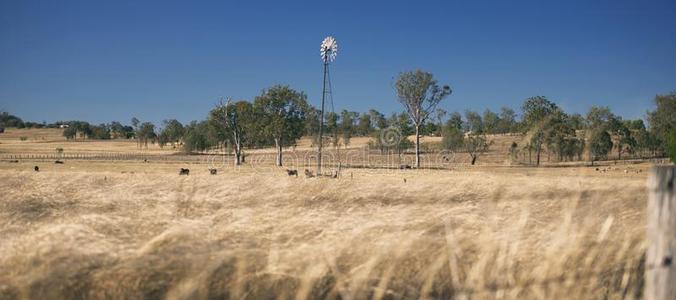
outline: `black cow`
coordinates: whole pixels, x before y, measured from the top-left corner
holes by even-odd
[[[186,168],[180,168],[179,175],[189,175],[190,170]]]
[[[39,166],[34,166],[34,170],[35,172],[39,172]]]
[[[286,169],[287,175],[290,176],[294,176],[298,177],[298,172],[299,171],[295,170]]]
[[[64,162],[60,160],[57,160],[53,163],[58,164],[64,164]]]
[[[210,168],[209,170],[211,175],[217,175],[217,169],[212,169]]]

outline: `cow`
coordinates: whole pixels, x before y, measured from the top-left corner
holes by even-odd
[[[190,170],[186,168],[180,168],[179,175],[189,175]]]
[[[286,169],[287,175],[289,176],[293,176],[298,177],[298,172],[299,171],[295,170]]]
[[[314,177],[314,174],[310,171],[308,169],[304,169],[306,170],[304,171],[305,175],[307,178],[311,178]]]
[[[209,171],[211,175],[217,175],[217,169],[211,168],[210,167]]]
[[[411,166],[407,164],[403,165],[400,165],[400,169],[411,169]]]
[[[64,164],[64,162],[60,160],[57,160],[53,163],[58,164]]]
[[[39,166],[34,166],[34,170],[35,172],[39,172]]]

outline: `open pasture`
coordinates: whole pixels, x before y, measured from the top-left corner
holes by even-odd
[[[642,287],[646,197],[644,172],[624,173],[619,166],[605,174],[590,168],[527,168],[465,167],[460,170],[385,170],[345,169],[340,179],[290,177],[281,169],[224,169],[210,176],[205,163],[157,162],[117,162],[68,160],[64,165],[44,164],[39,173],[31,170],[34,161],[0,164],[0,237],[0,298],[80,298],[97,299],[163,297],[170,299],[219,298],[362,298],[389,299],[462,296],[485,298],[617,298],[638,296]],[[190,176],[178,176],[178,168],[191,167]],[[646,165],[634,165],[630,168],[645,170]]]

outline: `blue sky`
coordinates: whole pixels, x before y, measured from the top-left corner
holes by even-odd
[[[204,118],[220,96],[251,100],[264,88],[278,83],[307,92],[310,103],[317,105],[321,96],[322,64],[319,55],[319,44],[326,35],[334,35],[339,43],[338,57],[331,69],[336,110],[365,111],[372,107],[386,113],[401,111],[391,84],[398,72],[420,68],[433,73],[440,83],[450,85],[455,92],[440,105],[450,111],[497,109],[505,105],[517,109],[526,97],[544,94],[568,111],[584,113],[592,104],[607,105],[626,118],[642,117],[651,107],[653,95],[676,90],[676,1],[497,1],[381,2],[351,1],[297,2],[153,1],[16,1],[0,0],[0,108],[32,121],[48,121],[80,119],[97,123],[118,120],[128,123],[132,116],[156,122],[173,117],[183,122]]]

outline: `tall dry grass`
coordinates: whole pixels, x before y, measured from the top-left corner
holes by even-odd
[[[203,172],[186,177],[167,172],[126,174],[107,172],[30,172],[10,171],[0,173],[0,299],[136,299],[140,298],[195,299],[296,299],[339,298],[346,299],[473,298],[633,298],[641,295],[646,200],[643,178],[577,176],[569,171],[548,170],[535,174],[524,172],[501,174],[486,172],[354,172],[354,179],[314,179],[290,178],[280,173],[229,173],[210,176]]]

